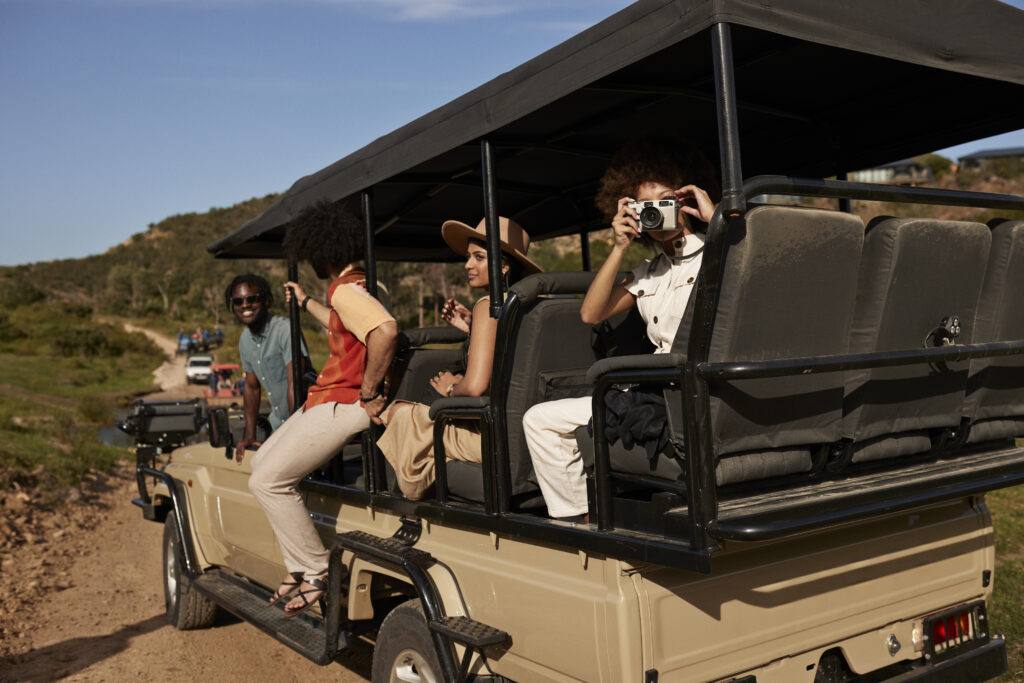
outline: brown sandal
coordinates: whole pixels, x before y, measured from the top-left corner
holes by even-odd
[[[269,601],[268,605],[273,605],[293,592],[297,588],[301,586],[303,578],[303,574],[300,572],[294,572],[289,574],[289,576],[293,581],[283,581],[280,586],[289,586],[289,588],[282,593],[280,587],[275,591]]]
[[[305,590],[300,589],[295,597],[301,599],[304,603],[300,608],[290,611],[285,606],[284,616],[290,618],[295,616],[310,608],[313,604],[320,603],[322,611],[323,609],[323,596],[326,592],[327,588],[326,582],[319,579],[306,582],[314,588]],[[320,595],[311,601],[305,596],[319,592]]]

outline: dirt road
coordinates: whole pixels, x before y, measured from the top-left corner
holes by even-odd
[[[333,665],[320,668],[252,626],[223,613],[211,629],[183,632],[172,628],[165,619],[162,584],[161,526],[147,521],[129,501],[136,496],[133,465],[127,463],[109,474],[91,473],[55,508],[44,505],[38,491],[0,491],[0,682],[164,680],[259,681],[365,681],[370,676],[371,646],[360,640]],[[153,331],[130,328],[146,334],[168,354],[168,360],[153,374],[161,392],[147,396],[145,400],[174,400],[202,396],[202,389],[185,384],[184,356],[175,357],[173,341]]]
[[[139,510],[130,504],[134,484],[132,468],[126,465],[110,475],[91,475],[81,486],[84,499],[30,522],[29,537],[3,553],[0,569],[0,681],[119,681],[128,680],[297,681],[364,681],[370,676],[371,647],[361,641],[343,655],[340,663],[320,668],[253,627],[223,614],[212,629],[184,632],[172,628],[165,620],[161,579],[161,527],[143,519]]]
[[[171,338],[152,330],[125,323],[124,328],[130,332],[136,332],[144,334],[159,348],[164,352],[166,359],[164,363],[154,371],[154,384],[160,388],[159,392],[146,396],[145,400],[160,401],[199,398],[204,396],[203,387],[186,383],[185,367],[186,355],[176,355],[177,345]]]

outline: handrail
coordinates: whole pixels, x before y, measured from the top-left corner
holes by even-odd
[[[835,180],[824,180],[772,175],[761,175],[749,179],[743,183],[743,194],[748,198],[764,194],[776,194],[836,198],[860,199],[870,201],[888,201],[902,203],[934,204],[1024,211],[1024,196],[970,191],[874,184]]]
[[[697,363],[698,373],[710,381],[734,380],[816,374],[869,368],[902,366],[916,364],[963,361],[978,358],[1000,357],[1024,354],[1024,340],[948,346],[926,349],[919,349],[812,357],[804,357],[758,361],[714,362]]]
[[[879,492],[869,488],[849,497],[845,505],[836,505],[834,499],[812,505],[783,506],[774,514],[770,512],[730,519],[717,518],[708,525],[708,532],[717,539],[749,542],[770,540],[818,528],[852,521],[866,517],[889,514],[948,500],[963,498],[988,491],[1024,483],[1024,470],[1018,460],[1008,464],[977,470],[954,471],[942,478],[909,483],[894,491],[888,490]],[[804,509],[804,514],[794,517],[793,510]]]

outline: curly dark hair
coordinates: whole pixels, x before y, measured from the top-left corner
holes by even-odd
[[[283,245],[288,255],[298,262],[308,261],[319,277],[326,278],[330,270],[337,270],[365,256],[365,235],[362,223],[345,205],[339,202],[332,203],[322,200],[304,210],[288,226]]]
[[[645,182],[657,182],[674,189],[689,184],[697,185],[706,191],[713,200],[720,196],[720,186],[715,168],[697,148],[681,139],[670,136],[636,138],[629,142],[613,156],[609,166],[601,180],[595,203],[598,208],[610,221],[618,211],[618,200],[624,197],[636,197],[638,187]]]
[[[258,275],[250,273],[237,275],[227,287],[224,294],[226,307],[230,311],[234,311],[231,300],[235,289],[242,284],[246,284],[257,291],[263,300],[266,308],[272,307],[274,303],[274,298],[269,284],[266,279]]]

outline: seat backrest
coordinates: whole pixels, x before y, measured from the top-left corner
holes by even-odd
[[[575,297],[542,298],[537,292],[529,293],[528,277],[521,288],[518,282],[514,289],[523,292],[524,296],[517,323],[512,331],[508,349],[506,411],[512,492],[516,494],[535,488],[531,482],[532,466],[522,427],[522,418],[527,409],[546,398],[544,392],[547,377],[560,370],[579,370],[582,375],[599,358],[593,347],[593,327],[582,322],[579,314],[582,299]],[[547,283],[543,291],[565,293],[583,293],[592,278],[590,273],[546,273],[532,278],[543,278]]]
[[[847,353],[850,326],[856,291],[856,277],[864,235],[863,222],[856,216],[836,211],[776,206],[761,206],[748,211],[744,219],[731,224],[709,354],[709,361],[756,361]],[[798,446],[815,446],[837,441],[841,434],[844,381],[841,373],[820,374],[711,383],[711,416],[716,456]],[[771,467],[758,467],[756,471],[772,471]],[[686,334],[689,324],[683,324],[680,332]]]
[[[1024,314],[1020,304],[1024,291],[1024,221],[997,220],[990,221],[992,240],[987,269],[976,316],[974,339],[976,343],[1024,340]],[[970,363],[964,414],[974,422],[970,440],[1024,435],[1024,422],[1007,418],[1024,418],[1024,356],[974,359]]]
[[[932,334],[947,315],[959,317],[960,332],[954,343],[967,344],[973,340],[975,313],[989,254],[991,238],[989,229],[978,223],[928,219],[879,217],[868,225],[861,264],[850,351],[860,353],[920,349],[934,344]],[[944,428],[954,429],[959,425],[967,379],[967,361],[932,367],[920,364],[848,372],[845,404],[844,432],[860,448],[868,440],[879,437]],[[854,461],[901,455],[908,449],[894,437],[889,449],[854,455]]]
[[[424,402],[424,398],[429,396],[429,380],[440,371],[464,372],[464,348],[465,334],[450,327],[418,328],[402,332],[399,339],[399,348],[395,355],[390,372],[392,385],[391,396],[392,400],[404,400],[416,402]],[[423,348],[429,345],[449,347],[447,348]],[[460,348],[452,348],[456,344],[460,344]]]

